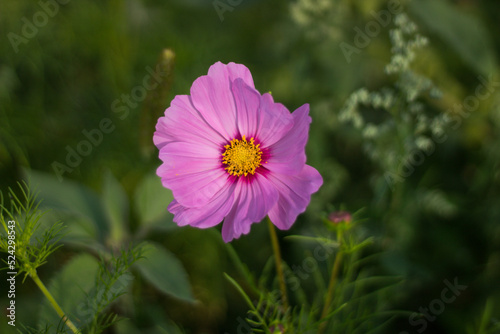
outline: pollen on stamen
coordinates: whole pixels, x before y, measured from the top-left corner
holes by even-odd
[[[249,174],[253,175],[258,167],[261,166],[262,156],[262,151],[259,146],[261,144],[255,144],[255,139],[252,137],[249,142],[244,135],[241,139],[234,139],[230,141],[230,143],[224,146],[225,150],[222,154],[222,164],[227,165],[225,169],[230,175],[239,176],[243,175],[246,176]]]

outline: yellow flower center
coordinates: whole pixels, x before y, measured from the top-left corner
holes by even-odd
[[[225,170],[231,175],[238,176],[251,174],[255,174],[255,170],[261,165],[262,155],[261,149],[259,148],[260,144],[255,145],[253,136],[248,142],[244,135],[241,140],[237,139],[233,139],[229,144],[224,146],[225,152],[222,154],[223,158],[222,162],[226,165]]]

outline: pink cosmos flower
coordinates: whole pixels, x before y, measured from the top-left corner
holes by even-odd
[[[311,194],[318,190],[323,181],[317,170],[306,164],[305,146],[308,138],[310,120],[308,103],[291,113],[282,104],[274,102],[272,96],[268,93],[261,95],[255,88],[250,71],[243,65],[233,63],[225,64],[218,62],[210,67],[208,74],[195,80],[191,87],[190,95],[177,95],[158,122],[153,139],[159,150],[159,156],[163,163],[157,170],[164,186],[172,191],[175,198],[167,208],[174,215],[174,221],[180,226],[188,225],[199,228],[213,227],[223,220],[222,237],[225,242],[249,233],[251,224],[259,222],[268,215],[274,225],[283,230],[289,229],[300,213],[304,212],[310,201]]]

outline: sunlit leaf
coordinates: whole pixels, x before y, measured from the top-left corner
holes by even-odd
[[[142,256],[144,257],[136,262],[135,266],[145,278],[148,281],[160,291],[166,294],[186,301],[193,302],[195,301],[192,293],[188,276],[183,267],[181,262],[171,253],[161,246],[153,243],[146,243],[142,249]]]
[[[172,215],[167,210],[167,206],[173,199],[172,192],[162,186],[160,178],[154,174],[152,174],[145,177],[138,186],[135,195],[135,206],[142,226],[149,228],[154,228],[169,229],[176,226],[172,221]]]
[[[72,230],[73,224],[79,225],[77,229],[77,234],[84,232],[88,233],[92,237],[98,239],[103,237],[106,233],[108,229],[106,216],[99,199],[98,195],[88,188],[81,184],[71,181],[67,179],[61,182],[54,176],[46,173],[38,172],[31,170],[24,170],[32,191],[38,191],[40,200],[42,201],[40,207],[53,209],[68,228],[67,231],[68,237],[72,237]]]

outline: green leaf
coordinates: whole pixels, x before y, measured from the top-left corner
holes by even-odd
[[[363,248],[373,244],[373,237],[371,237],[359,243],[350,243],[347,245],[346,246],[345,252],[348,253],[353,253]]]
[[[129,205],[127,196],[122,186],[110,171],[105,171],[103,178],[103,194],[102,196],[104,208],[106,214],[110,225],[110,238],[114,243],[118,243],[123,240],[128,230]]]
[[[160,291],[166,294],[185,301],[194,302],[195,300],[192,294],[188,276],[179,260],[175,256],[160,245],[153,243],[146,243],[142,249],[142,254],[143,258],[137,261],[134,266],[139,270],[143,277]]]
[[[135,194],[135,206],[142,226],[148,228],[155,228],[170,229],[177,226],[172,221],[172,215],[167,211],[167,207],[173,199],[171,191],[163,187],[160,179],[156,174],[146,175],[137,188]]]
[[[29,180],[30,190],[39,192],[39,197],[42,201],[40,207],[49,208],[57,212],[58,216],[69,228],[66,230],[68,239],[73,237],[73,227],[76,223],[77,228],[76,235],[80,235],[83,231],[87,233],[89,237],[96,239],[103,238],[107,230],[107,220],[98,195],[88,188],[82,185],[67,179],[60,183],[55,176],[46,173],[38,172],[31,170],[25,170],[26,178]]]
[[[409,2],[409,9],[414,17],[433,32],[457,54],[463,59],[465,63],[478,73],[483,75],[487,75],[493,72],[496,66],[496,60],[492,41],[488,31],[480,20],[459,10],[448,1],[423,0]]]
[[[49,291],[72,322],[79,328],[79,319],[84,319],[88,316],[82,313],[87,301],[87,293],[93,288],[95,281],[95,277],[98,270],[98,261],[93,257],[86,254],[82,254],[75,257],[53,278],[48,286]],[[40,321],[42,325],[49,324],[56,328],[60,318],[47,300],[42,303],[40,315]]]

